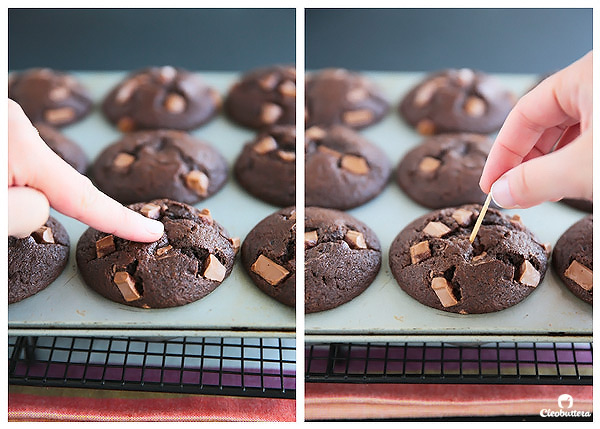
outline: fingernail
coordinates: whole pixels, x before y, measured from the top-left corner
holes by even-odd
[[[153,234],[160,235],[162,234],[164,230],[164,224],[160,222],[155,220],[147,219],[149,220],[145,223],[145,227],[147,231]]]
[[[508,180],[506,177],[500,177],[492,186],[490,192],[491,192],[494,203],[500,207],[505,208],[513,208],[518,207],[510,191]]]

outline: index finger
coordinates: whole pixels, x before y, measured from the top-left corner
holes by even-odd
[[[480,185],[483,191],[488,193],[493,183],[506,172],[520,164],[533,148],[545,131],[551,128],[571,125],[578,122],[582,114],[578,105],[579,97],[578,91],[574,87],[574,82],[582,82],[582,69],[588,66],[582,62],[591,61],[591,52],[584,57],[566,68],[547,78],[520,99],[508,116],[496,139],[483,170]]]

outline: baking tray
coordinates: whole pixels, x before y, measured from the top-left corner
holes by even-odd
[[[333,310],[305,315],[305,341],[310,342],[370,341],[444,341],[467,342],[510,341],[592,341],[592,306],[581,301],[565,288],[550,267],[544,280],[528,298],[514,307],[495,313],[480,315],[463,315],[445,312],[424,306],[412,298],[399,287],[389,269],[389,248],[396,235],[412,220],[430,211],[409,199],[392,179],[381,195],[365,205],[348,212],[371,227],[379,237],[383,250],[381,271],[365,292],[350,302]],[[392,111],[382,122],[364,130],[362,134],[384,150],[395,167],[406,152],[420,143],[424,139],[401,120],[396,109],[400,99],[426,74],[412,73],[365,72],[382,90],[392,106]],[[533,231],[542,242],[554,244],[567,228],[588,214],[559,203],[545,203],[536,207],[523,210],[505,210],[510,214],[519,214],[526,226]],[[523,94],[538,80],[536,75],[496,75],[505,85],[519,95]]]
[[[109,301],[86,286],[76,268],[75,250],[78,239],[87,226],[52,210],[53,215],[66,227],[71,239],[70,259],[64,272],[46,289],[31,297],[8,307],[8,335],[93,335],[112,336],[117,335],[137,336],[208,336],[231,337],[249,336],[272,337],[290,337],[295,335],[295,310],[283,305],[264,294],[252,283],[244,271],[238,255],[231,275],[213,292],[201,300],[178,308],[162,309],[140,309]],[[121,135],[101,114],[99,103],[112,87],[125,76],[125,72],[74,72],[75,76],[89,89],[96,104],[93,113],[80,123],[67,127],[63,131],[83,148],[90,160],[94,160],[103,148],[119,139]],[[234,180],[231,171],[228,181],[220,192],[195,206],[210,209],[214,219],[224,226],[232,236],[243,239],[260,220],[278,209],[247,194]],[[235,125],[221,114],[210,123],[191,133],[215,146],[226,158],[231,168],[243,145],[254,136],[254,132]],[[201,74],[206,82],[223,94],[238,77],[239,73],[212,72]]]

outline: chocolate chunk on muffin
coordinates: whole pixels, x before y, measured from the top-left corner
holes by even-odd
[[[9,78],[8,93],[9,98],[19,103],[25,113],[33,123],[45,123],[54,127],[62,127],[76,122],[82,119],[91,111],[92,101],[88,92],[73,76],[67,73],[46,68],[37,68],[11,74]]]
[[[227,164],[225,158],[212,146],[183,132],[171,130],[152,130],[126,134],[120,140],[104,149],[90,169],[90,174],[97,186],[105,193],[124,204],[159,198],[168,198],[189,204],[194,204],[213,195],[223,187],[227,179]]]
[[[305,131],[305,201],[307,206],[317,206],[344,210],[359,206],[371,200],[381,193],[388,181],[391,171],[391,165],[384,152],[378,147],[350,128],[337,125],[329,128],[312,127]]]
[[[496,131],[500,128],[516,101],[516,97],[496,79],[482,72],[464,68],[462,69],[448,69],[431,74],[418,84],[404,97],[399,106],[399,111],[402,117],[421,134],[428,135],[450,132],[466,132],[486,134]]]
[[[462,133],[460,134],[448,134],[430,137],[408,152],[400,162],[396,171],[396,181],[406,194],[417,203],[426,207],[435,209],[460,205],[470,203],[484,203],[486,196],[479,186],[479,180],[493,141],[482,135]]]
[[[85,174],[88,166],[87,156],[78,144],[73,141],[57,130],[49,126],[42,123],[35,124],[40,136],[52,150],[81,174]]]
[[[294,126],[275,126],[259,132],[253,140],[245,145],[235,163],[234,172],[238,183],[250,194],[268,203],[278,206],[289,206],[295,204],[295,183],[296,179],[295,170],[296,131]]]
[[[274,65],[253,70],[246,73],[231,88],[225,100],[224,107],[226,113],[232,120],[241,125],[249,128],[258,129],[275,125],[294,125],[296,113],[296,72],[294,67],[289,65]]]
[[[509,217],[494,209],[488,209],[474,243],[469,243],[469,237],[482,207],[474,204],[434,211],[414,220],[400,232],[390,247],[389,263],[393,276],[404,291],[421,303],[432,308],[460,314],[491,313],[516,305],[532,293],[541,284],[546,271],[549,248],[541,244],[522,223],[518,216]]]
[[[46,223],[26,238],[17,238],[9,235],[8,242],[8,296],[9,304],[15,303],[33,295],[46,288],[62,273],[68,261],[70,246],[70,242],[68,234],[64,227],[54,217],[49,217]]]
[[[280,210],[268,216],[259,222],[249,233],[244,240],[241,250],[241,260],[246,271],[256,286],[269,296],[290,307],[295,307],[296,297],[295,251],[296,241],[296,215],[294,207],[288,207]]]
[[[165,232],[158,241],[151,243],[132,242],[90,228],[84,232],[78,243],[76,256],[79,269],[86,284],[101,295],[115,302],[140,308],[162,308],[180,306],[199,300],[215,290],[229,275],[233,267],[236,250],[235,244],[238,240],[231,238],[227,231],[212,218],[209,209],[199,210],[191,206],[166,199],[158,199],[147,202],[130,205],[131,209],[164,223]]]
[[[381,265],[381,250],[380,243],[376,235],[367,225],[348,214],[340,211],[315,207],[306,207],[305,212],[305,313],[312,313],[332,309],[350,301],[366,290],[376,277]]]
[[[142,129],[158,129],[162,128],[182,130],[192,130],[210,121],[217,113],[221,104],[221,98],[217,91],[204,83],[200,76],[181,68],[175,68],[171,66],[145,68],[131,73],[110,92],[103,101],[102,108],[105,116],[123,132],[129,132]]]
[[[558,240],[553,251],[552,260],[552,264],[555,271],[563,282],[574,295],[586,302],[592,304],[593,302],[593,216],[590,215],[572,225]]]
[[[315,125],[325,127],[333,125],[343,125],[356,129],[362,129],[378,122],[389,112],[389,105],[378,88],[368,79],[361,74],[338,68],[336,69],[325,69],[308,75],[306,82],[306,101],[305,120],[307,128]]]

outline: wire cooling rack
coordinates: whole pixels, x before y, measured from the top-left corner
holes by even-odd
[[[592,343],[500,343],[484,344],[406,343],[350,343],[314,344],[305,346],[305,382],[368,383],[458,383],[499,384],[545,384],[592,385]]]
[[[26,336],[9,337],[9,383],[20,385],[63,387],[84,387],[100,389],[111,389],[279,398],[295,399],[296,377],[295,340],[288,338],[201,338],[188,337],[170,339],[150,338],[122,338]]]

